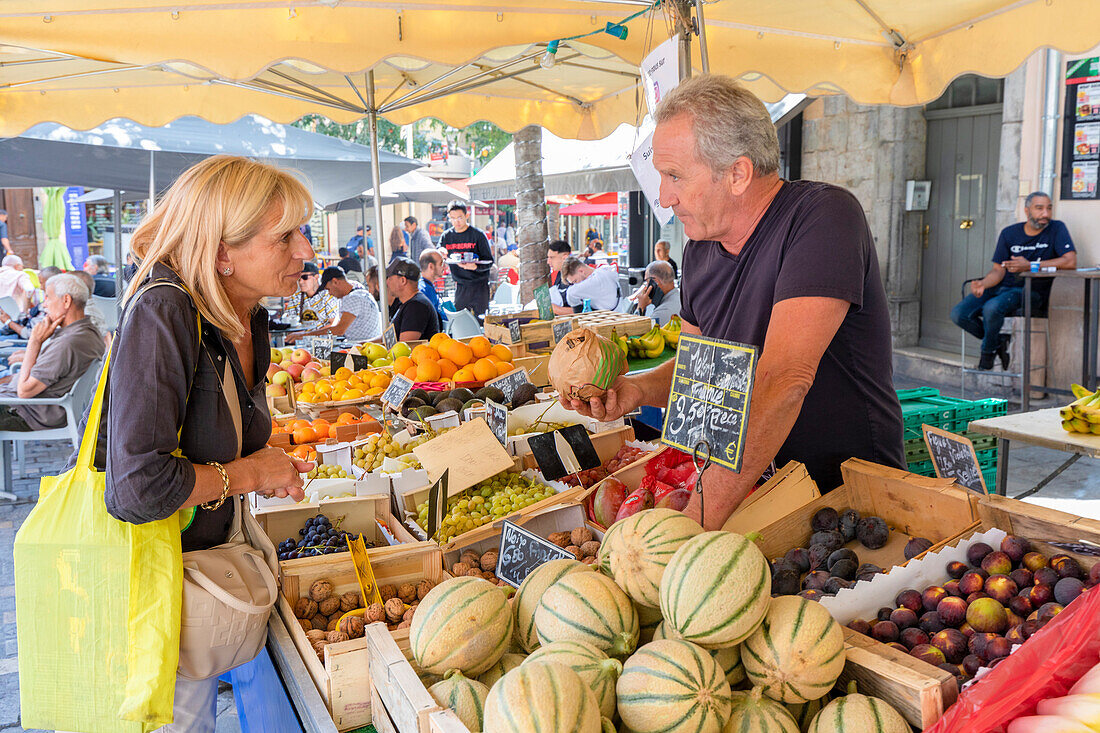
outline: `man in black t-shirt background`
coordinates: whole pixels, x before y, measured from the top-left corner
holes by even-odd
[[[430,301],[419,289],[421,274],[420,268],[410,260],[400,258],[393,261],[386,271],[387,290],[399,303],[391,318],[398,341],[413,341],[427,339],[440,332],[441,328],[438,314]]]
[[[449,264],[451,274],[456,284],[454,303],[456,310],[470,309],[479,318],[488,311],[490,270],[493,257],[488,241],[483,232],[468,224],[467,206],[457,199],[448,205],[447,217],[452,227],[441,234],[438,246],[445,247],[451,260],[469,260]]]
[[[759,350],[739,474],[715,466],[704,480],[706,517],[700,517],[700,501],[694,493],[685,511],[709,530],[721,528],[771,462],[802,461],[823,493],[841,484],[840,463],[855,457],[904,469],[902,412],[892,383],[892,358],[889,314],[873,240],[861,205],[848,191],[826,183],[782,180],[778,173],[780,155],[775,126],[761,101],[728,77],[701,74],[685,81],[664,96],[654,115],[653,162],[660,176],[660,204],[672,208],[690,239],[684,250],[681,282],[682,332],[758,346]],[[565,405],[600,419],[612,419],[643,405],[666,406],[675,363],[671,361],[646,373],[618,378],[603,398],[583,403],[572,399]]]

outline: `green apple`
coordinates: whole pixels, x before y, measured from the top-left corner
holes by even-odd
[[[378,368],[392,366],[393,360],[388,358],[381,358],[375,359],[370,362],[372,367]]]
[[[410,357],[412,349],[406,342],[397,342],[389,352],[390,358],[395,359],[402,356]]]
[[[281,351],[276,348],[270,348],[270,362],[273,364],[277,364],[283,360],[283,356]]]
[[[362,350],[365,350],[365,354],[372,362],[378,359],[386,357],[388,352],[382,344],[374,343],[367,343],[363,345]]]

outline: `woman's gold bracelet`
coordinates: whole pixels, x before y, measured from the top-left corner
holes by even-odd
[[[223,489],[220,498],[213,502],[200,503],[200,507],[207,510],[216,510],[223,504],[229,495],[230,489],[230,482],[228,474],[223,465],[217,462],[208,462],[207,465],[215,467],[221,476],[223,481]]]

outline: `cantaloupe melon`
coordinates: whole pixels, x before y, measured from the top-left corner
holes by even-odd
[[[719,666],[705,649],[686,641],[664,639],[654,641],[642,647],[626,661],[617,686],[618,710],[624,724],[636,733],[719,733],[731,712],[730,689]]]
[[[782,705],[764,696],[759,687],[747,692],[732,691],[732,709],[730,717],[723,729],[723,733],[801,733],[797,723],[789,711]]]
[[[824,696],[835,684],[844,667],[845,659],[843,632],[829,612],[818,603],[796,596],[780,596],[772,600],[765,618],[759,627],[742,645],[742,661],[750,681],[772,699],[789,703],[803,702]]]
[[[667,565],[660,584],[660,605],[665,620],[684,639],[708,648],[726,647],[741,643],[762,621],[770,600],[771,578],[769,565],[763,553],[749,540],[736,533],[714,531],[702,533],[686,541],[676,552]]]
[[[635,603],[635,608],[638,614],[639,620],[639,646],[647,643],[653,640],[655,631],[663,619],[659,608],[651,608]]]
[[[506,652],[496,664],[488,670],[480,675],[477,679],[489,689],[506,673],[519,666],[525,659],[527,655]]]
[[[830,696],[827,694],[820,698],[802,703],[786,703],[785,706],[797,722],[800,730],[804,733],[808,730],[811,723],[816,716],[830,700]]]
[[[737,685],[745,679],[745,671],[741,661],[740,645],[717,649],[707,650],[722,669],[726,679],[732,687]],[[670,629],[666,623],[662,622],[656,628],[653,640],[670,638],[675,639],[679,638],[675,631]]]
[[[613,524],[605,531],[603,539],[597,552],[597,560],[595,564],[598,570],[609,577],[613,577],[610,561],[610,543],[614,543],[614,536],[621,530],[624,520],[621,520]]]
[[[538,648],[539,644],[534,621],[535,612],[545,590],[567,574],[574,572],[593,572],[593,567],[572,559],[560,559],[547,562],[535,568],[520,585],[512,602],[515,630],[514,634],[516,643],[528,654]]]
[[[614,717],[616,709],[616,684],[622,670],[622,665],[618,660],[610,659],[605,653],[588,643],[575,641],[559,641],[541,646],[525,660],[525,664],[544,662],[564,664],[578,674],[594,693],[602,716],[610,719]]]
[[[677,549],[689,539],[703,532],[699,524],[681,512],[666,508],[656,508],[639,512],[616,523],[620,527],[600,545],[607,545],[611,570],[616,583],[639,605],[655,608],[660,606],[659,591],[660,581],[668,562]]]
[[[531,664],[524,664],[504,675],[491,689],[486,702],[484,730],[493,733],[530,733],[535,730],[544,733],[602,733],[603,725],[594,694],[575,672],[561,664],[542,662]]]
[[[435,586],[420,603],[409,630],[409,642],[415,660],[423,672],[440,675],[452,669],[459,669],[467,676],[476,677],[497,663],[508,647],[513,633],[513,620],[506,594],[483,578],[459,577],[447,580]]]
[[[624,657],[632,653],[636,647],[639,632],[637,614],[631,601],[612,579],[600,573],[567,573],[544,592],[535,613],[535,626],[540,644],[569,640],[587,642],[613,657]]]
[[[428,691],[439,705],[447,707],[454,711],[465,727],[473,733],[482,731],[484,708],[489,689],[479,681],[467,678],[457,670],[451,670],[445,675],[443,680],[431,686]]]
[[[850,682],[849,687],[849,694],[834,699],[821,710],[811,723],[808,733],[911,733],[912,729],[900,713],[886,702],[878,698],[862,695],[855,692],[855,682]]]

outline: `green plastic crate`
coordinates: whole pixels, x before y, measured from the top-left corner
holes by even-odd
[[[931,460],[922,460],[924,461],[910,462],[908,465],[909,472],[920,475],[929,476],[935,476],[935,471],[933,463]]]

